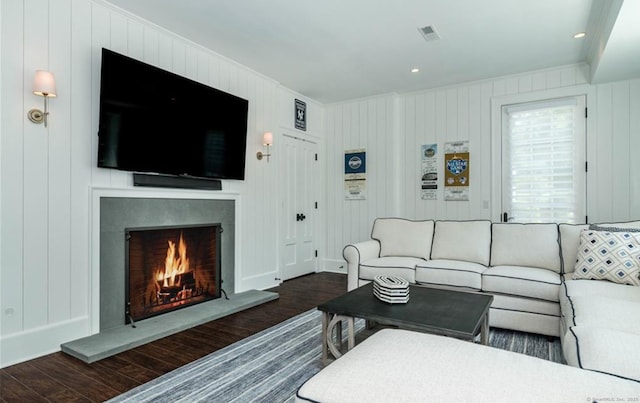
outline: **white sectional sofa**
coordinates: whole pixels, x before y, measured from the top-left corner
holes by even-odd
[[[413,284],[489,293],[495,296],[490,315],[490,326],[561,337],[565,358],[568,364],[633,380],[640,382],[640,305],[640,287],[601,280],[572,279],[581,247],[581,237],[589,231],[590,225],[493,223],[486,220],[464,221],[413,221],[396,218],[380,218],[374,221],[371,239],[344,247],[343,255],[348,265],[348,289],[352,290],[373,280],[375,276],[384,274],[401,276]],[[598,235],[624,227],[629,232],[640,227],[640,220],[631,223],[604,224],[607,228],[594,228]],[[640,234],[630,234],[631,244],[640,247]],[[585,270],[578,277],[593,278],[592,273]],[[640,254],[631,257],[640,268]],[[627,232],[612,235],[616,239]],[[640,285],[640,278],[633,278]]]

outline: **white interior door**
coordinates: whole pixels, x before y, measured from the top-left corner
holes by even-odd
[[[282,279],[286,280],[316,271],[316,251],[314,238],[316,221],[318,180],[317,157],[317,144],[304,139],[300,139],[284,134],[282,138],[282,145],[281,152],[283,160],[284,195],[283,210],[284,221],[283,248],[283,268]]]

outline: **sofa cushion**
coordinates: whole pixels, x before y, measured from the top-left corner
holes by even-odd
[[[640,335],[640,317],[640,300],[636,301],[623,300],[607,297],[599,296],[584,295],[571,297],[571,301],[573,310],[573,318],[574,326],[586,326],[584,325],[599,326]]]
[[[640,335],[640,323],[626,323],[633,322],[628,318],[637,316],[640,311],[640,288],[603,281],[565,280],[563,286],[560,301],[563,314],[567,319],[566,327],[601,324],[621,330],[629,330],[628,326],[635,326],[636,331]]]
[[[371,237],[380,242],[380,257],[391,256],[401,256],[416,257],[425,259],[429,259],[431,252],[434,224],[434,220],[420,221],[412,221],[404,219],[394,218],[379,218],[375,220]]]
[[[580,225],[570,224],[560,224],[559,227],[560,242],[562,259],[562,273],[572,273],[574,270],[580,243],[580,235],[582,231],[588,229],[590,225],[584,224]]]
[[[423,259],[408,257],[399,257],[386,257],[370,259],[361,263],[360,266],[359,278],[366,280],[374,280],[375,277],[381,275],[392,275],[400,277],[412,283],[415,283],[415,266],[425,261]]]
[[[600,296],[619,300],[622,302],[627,301],[636,302],[640,302],[640,288],[627,286],[610,282],[573,280],[565,278],[564,285],[566,295],[570,297],[585,296]]]
[[[491,266],[515,266],[536,267],[551,270],[557,273],[561,272],[560,256],[557,224],[527,224],[505,223],[494,223],[492,227]]]
[[[640,286],[640,234],[636,233],[585,230],[581,234],[581,240],[574,272],[572,279],[585,279],[606,280],[622,284]]]
[[[481,290],[481,275],[487,268],[481,264],[462,261],[437,259],[421,262],[416,267],[415,279],[417,283],[436,285],[441,285],[472,288],[477,290]]]
[[[567,363],[585,369],[615,376],[640,382],[640,335],[621,331],[601,326],[578,326],[570,328],[570,337],[565,337],[566,341],[563,349],[567,358]],[[636,388],[640,392],[640,383]]]
[[[593,316],[586,305],[582,305],[583,301],[589,304],[588,299],[607,300],[611,301],[609,310],[617,310],[626,311],[625,305],[629,303],[640,304],[640,288],[604,281],[593,281],[565,279],[560,294],[560,303],[563,320],[563,330],[566,331],[572,326],[594,324],[601,320],[601,317]]]
[[[536,298],[548,301],[558,302],[559,292],[561,281],[560,275],[549,270],[535,267],[509,266],[495,266],[487,269],[482,275],[482,291],[493,293],[498,293],[532,298]]]
[[[436,221],[433,240],[433,244],[431,252],[431,259],[448,259],[466,261],[476,263],[487,266],[489,264],[491,245],[491,222],[487,220],[480,220],[476,221]]]

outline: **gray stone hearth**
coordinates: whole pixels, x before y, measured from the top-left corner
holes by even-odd
[[[135,328],[130,325],[113,327],[98,334],[66,343],[61,346],[62,351],[87,363],[91,363],[127,350],[224,316],[229,315],[278,298],[278,294],[272,292],[252,290],[230,296],[228,301],[223,298],[203,303],[137,322]]]

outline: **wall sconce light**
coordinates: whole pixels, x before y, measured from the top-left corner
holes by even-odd
[[[258,160],[262,160],[263,157],[266,157],[267,162],[269,162],[269,157],[271,156],[270,151],[270,147],[273,143],[273,136],[272,132],[265,132],[263,135],[263,145],[267,147],[267,151],[264,155],[260,150],[256,155]]]
[[[57,96],[56,91],[56,87],[54,75],[50,72],[41,70],[36,70],[33,83],[33,94],[44,97],[44,112],[38,109],[30,109],[27,115],[29,119],[32,123],[40,124],[44,122],[44,126],[47,127],[48,105],[48,98]]]

